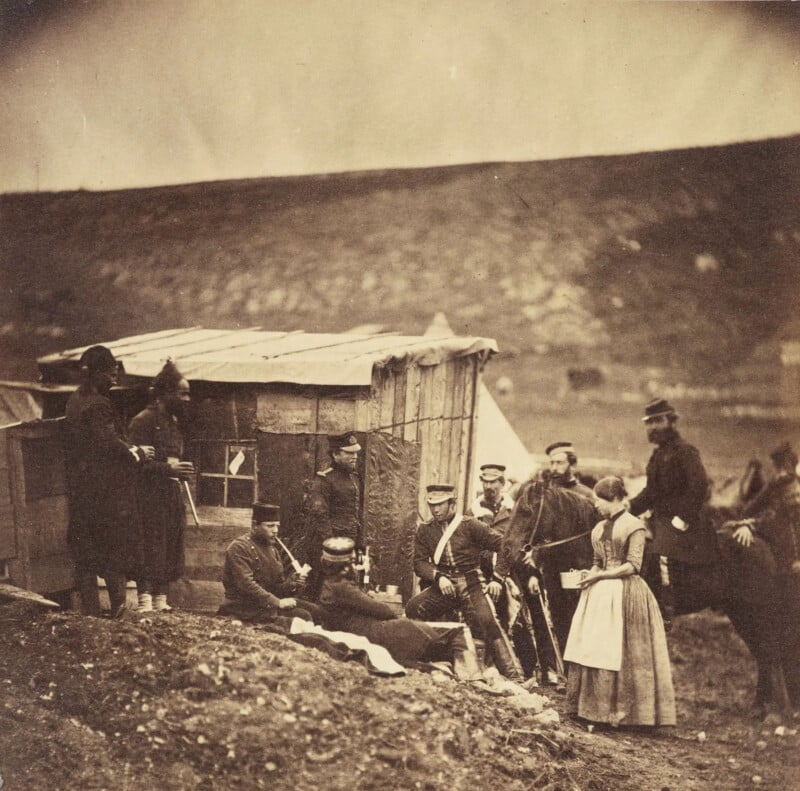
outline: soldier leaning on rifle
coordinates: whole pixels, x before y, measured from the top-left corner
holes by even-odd
[[[312,567],[308,585],[308,595],[316,599],[321,585],[320,562],[323,542],[330,537],[346,537],[352,539],[357,550],[362,550],[361,503],[362,491],[361,480],[357,471],[358,457],[361,447],[353,433],[349,432],[341,435],[333,435],[328,438],[332,466],[315,474],[304,508],[306,515],[306,560]]]
[[[497,668],[503,675],[516,681],[522,681],[522,673],[509,641],[497,620],[493,605],[482,588],[484,578],[479,566],[481,551],[497,552],[503,537],[478,519],[456,514],[455,488],[450,485],[428,485],[427,500],[433,518],[419,526],[415,539],[414,570],[423,582],[431,583],[430,587],[413,597],[406,605],[406,613],[409,618],[425,621],[434,621],[444,616],[452,617],[460,610],[475,636],[484,640]]]
[[[297,617],[307,620],[317,620],[320,612],[316,605],[298,598],[296,594],[304,589],[305,577],[297,574],[287,575],[277,542],[280,519],[279,506],[262,503],[254,503],[251,529],[249,533],[234,539],[227,549],[222,579],[227,600],[219,607],[218,614],[236,617],[244,621],[259,622],[272,622],[284,618],[289,619]]]

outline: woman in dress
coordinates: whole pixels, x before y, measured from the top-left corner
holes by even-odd
[[[564,657],[569,662],[567,698],[571,713],[583,719],[611,725],[668,726],[676,723],[674,694],[664,625],[656,599],[639,574],[645,545],[645,525],[626,510],[627,491],[621,478],[610,476],[600,480],[594,488],[595,503],[605,519],[594,528],[591,536],[594,553],[594,565],[581,578],[581,597],[572,622]]]

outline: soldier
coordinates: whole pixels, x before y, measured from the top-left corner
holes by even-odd
[[[653,536],[645,561],[648,568],[644,576],[654,588],[664,616],[665,626],[669,630],[675,606],[673,585],[677,576],[690,576],[693,567],[713,564],[716,558],[716,537],[708,520],[701,518],[701,511],[708,497],[709,481],[697,448],[685,441],[676,428],[678,414],[666,399],[655,399],[646,405],[643,420],[649,441],[656,446],[647,464],[645,488],[630,501],[630,512],[636,516],[648,510],[652,513],[648,525]],[[714,583],[708,574],[692,574],[695,583]]]
[[[143,569],[137,580],[139,612],[166,611],[173,609],[167,602],[168,583],[181,578],[184,570],[184,534],[186,521],[182,482],[193,479],[195,472],[193,462],[181,461],[184,445],[181,429],[190,401],[190,385],[172,361],[168,360],[152,382],[152,402],[131,420],[128,429],[128,440],[138,445],[152,445],[155,449],[155,460],[144,467],[140,480],[139,506],[142,519]]]
[[[796,472],[798,456],[787,441],[770,454],[774,469],[774,477],[746,504],[743,512],[746,519],[738,523],[734,538],[745,547],[750,546],[754,534],[762,535],[772,550],[777,564],[774,610],[778,620],[777,633],[780,637],[780,653],[788,693],[793,707],[800,710],[800,481]]]
[[[466,511],[464,515],[476,517],[504,535],[514,506],[514,500],[504,491],[506,483],[505,473],[506,468],[503,464],[485,464],[480,467],[480,479],[482,486],[482,495],[475,498]]]
[[[233,616],[245,621],[260,622],[273,622],[280,617],[288,618],[297,617],[311,621],[319,612],[315,604],[296,598],[296,593],[303,589],[305,578],[297,574],[287,575],[276,541],[280,522],[280,510],[278,506],[257,502],[253,504],[251,531],[233,540],[227,549],[222,579],[227,600],[219,607],[218,614]]]
[[[96,577],[102,575],[107,585],[112,617],[122,617],[126,610],[126,582],[141,572],[143,556],[141,524],[137,498],[137,483],[141,470],[154,456],[154,448],[148,445],[137,446],[127,441],[123,423],[110,398],[110,389],[117,382],[118,364],[110,350],[103,346],[93,346],[84,351],[79,362],[85,380],[70,397],[66,407],[65,430],[65,459],[70,498],[70,514],[68,541],[76,563],[82,609],[85,614],[99,614]]]
[[[499,622],[511,639],[525,675],[530,677],[536,668],[537,650],[526,626],[532,614],[523,601],[519,590],[513,581],[507,577],[500,591],[495,591],[492,596]],[[483,491],[482,495],[475,498],[465,514],[479,519],[504,537],[509,526],[515,502],[506,490],[506,468],[503,464],[491,463],[480,466],[480,478]],[[485,551],[481,553],[480,566],[485,579],[492,580],[497,553]]]
[[[419,526],[415,539],[414,570],[422,582],[431,585],[407,602],[406,614],[409,618],[426,621],[436,620],[445,615],[452,617],[459,609],[470,628],[477,637],[485,640],[487,651],[493,658],[498,670],[505,676],[516,681],[522,681],[522,673],[509,641],[498,622],[491,600],[486,595],[482,586],[484,579],[479,566],[481,551],[497,552],[503,536],[478,519],[457,514],[455,488],[451,485],[433,485],[427,486],[427,502],[433,518]]]
[[[332,463],[330,467],[317,473],[311,485],[305,506],[306,522],[307,561],[313,569],[309,583],[309,595],[315,598],[321,584],[319,568],[323,542],[330,537],[346,537],[352,539],[358,550],[362,550],[361,502],[362,494],[361,480],[357,470],[359,452],[361,448],[354,433],[349,432],[341,435],[329,436],[328,441]]]
[[[549,459],[551,479],[556,485],[566,489],[571,490],[592,500],[593,492],[591,488],[581,483],[575,475],[574,468],[578,462],[573,443],[568,441],[559,441],[549,445],[545,451]]]

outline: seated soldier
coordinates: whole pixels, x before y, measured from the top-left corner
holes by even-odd
[[[278,506],[258,502],[253,504],[252,526],[250,532],[233,540],[227,549],[222,579],[227,600],[219,607],[218,614],[234,616],[244,621],[259,622],[273,622],[279,617],[289,618],[296,617],[311,621],[320,613],[317,605],[297,598],[295,593],[302,590],[305,583],[305,576],[294,573],[287,575],[276,542],[279,529],[280,510]]]
[[[421,661],[444,661],[452,663],[457,677],[463,680],[479,679],[481,675],[470,633],[462,626],[438,627],[422,622],[400,617],[386,604],[375,599],[358,587],[355,563],[355,542],[348,537],[333,537],[324,541],[321,558],[322,585],[320,597],[322,626],[330,630],[348,632],[366,637],[370,642],[385,647],[396,661],[406,664]]]
[[[484,577],[479,566],[482,551],[498,552],[502,538],[501,534],[478,519],[457,514],[455,488],[451,485],[434,485],[427,486],[427,502],[433,518],[419,526],[415,539],[414,570],[422,582],[431,585],[407,602],[406,613],[409,618],[432,621],[444,616],[451,617],[460,611],[475,636],[485,641],[488,655],[492,657],[499,672],[514,681],[522,681],[522,670],[508,638],[500,625],[492,603],[483,590]]]

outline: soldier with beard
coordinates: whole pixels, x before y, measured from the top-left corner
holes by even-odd
[[[575,492],[593,500],[593,493],[592,489],[580,482],[575,474],[574,469],[578,461],[572,442],[564,441],[551,443],[545,451],[549,459],[551,481],[558,486]]]
[[[189,384],[171,360],[167,362],[151,384],[152,402],[132,419],[127,433],[135,444],[149,445],[155,447],[155,461],[143,467],[139,484],[139,509],[141,514],[144,555],[143,568],[136,580],[140,612],[163,611],[172,609],[167,602],[168,583],[182,577],[184,566],[184,534],[186,519],[181,481],[190,480],[195,471],[193,462],[181,461],[183,454],[183,440],[180,427],[191,399]]]
[[[97,576],[103,577],[107,585],[112,617],[122,617],[126,610],[126,580],[140,573],[142,560],[141,526],[137,498],[138,475],[153,456],[153,446],[132,444],[125,436],[124,425],[110,398],[110,389],[117,382],[118,364],[110,350],[103,346],[92,346],[84,351],[79,362],[84,381],[67,402],[64,431],[64,448],[70,511],[68,541],[75,560],[82,611],[86,614],[99,615],[99,600],[97,594]]]
[[[647,464],[645,488],[630,501],[630,513],[637,515],[649,510],[651,514],[648,524],[653,537],[645,563],[650,567],[644,577],[655,586],[667,628],[674,613],[674,578],[683,575],[687,577],[692,574],[692,567],[711,565],[714,561],[716,553],[716,538],[709,520],[702,518],[702,509],[708,497],[709,481],[697,448],[685,441],[676,428],[678,414],[665,399],[655,399],[646,405],[644,421],[649,442],[656,446]],[[655,573],[656,562],[660,573]]]

